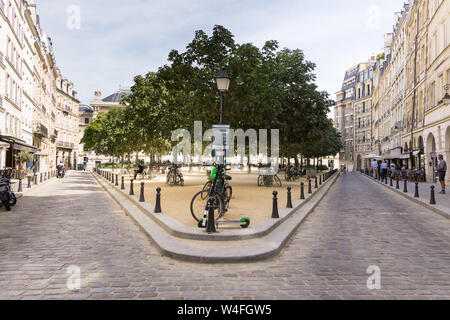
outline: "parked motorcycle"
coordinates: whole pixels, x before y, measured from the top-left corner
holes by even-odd
[[[63,167],[58,166],[57,178],[64,178],[65,174],[65,171]]]
[[[11,184],[9,179],[7,178],[3,178],[2,182],[0,184],[0,194],[1,202],[0,206],[3,205],[7,211],[10,211],[12,206],[16,205],[17,201],[17,199],[15,195],[11,190]]]

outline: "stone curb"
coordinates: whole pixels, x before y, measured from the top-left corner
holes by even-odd
[[[163,254],[172,258],[185,261],[201,263],[228,263],[251,262],[263,260],[274,256],[280,253],[298,228],[325,196],[337,180],[340,174],[338,173],[329,179],[330,183],[316,193],[318,195],[314,201],[309,201],[301,210],[294,214],[266,237],[259,240],[259,243],[249,245],[242,241],[237,241],[237,245],[233,247],[213,250],[203,250],[198,248],[187,246],[189,242],[198,244],[199,240],[185,240],[181,244],[174,236],[169,234],[159,225],[146,214],[126,198],[120,195],[117,189],[109,184],[104,183],[93,173],[95,179],[100,185],[138,226],[153,242]]]
[[[361,173],[358,173],[365,177],[371,181],[383,186],[388,189],[402,196],[407,199],[416,203],[444,217],[445,218],[450,219],[450,214],[438,208],[441,206],[437,205],[435,206],[428,204],[425,202],[412,197],[408,194],[403,192],[400,190],[395,189],[395,187],[391,187],[372,178]]]
[[[148,202],[139,202],[139,195],[130,196],[128,190],[120,190],[120,188],[114,188],[117,192],[130,201],[153,220],[168,233],[176,237],[184,239],[193,240],[221,241],[240,240],[245,240],[265,237],[293,214],[315,197],[315,195],[330,182],[336,174],[331,177],[317,189],[314,189],[313,194],[308,194],[305,190],[305,200],[297,200],[293,201],[293,209],[279,209],[279,213],[280,219],[273,219],[269,218],[259,223],[255,226],[249,229],[233,230],[219,230],[214,234],[206,234],[203,229],[194,228],[186,226],[175,219],[163,213],[159,214],[154,214],[154,206]],[[94,172],[92,173],[96,178],[100,178],[101,183],[105,183],[109,186],[113,185],[101,176]],[[270,211],[267,215],[270,216]]]

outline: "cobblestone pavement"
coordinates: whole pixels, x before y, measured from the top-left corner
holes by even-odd
[[[299,229],[298,233],[281,255],[267,261],[251,264],[207,265],[180,262],[161,256],[148,239],[97,185],[89,174],[76,172],[63,180],[54,180],[28,193],[10,213],[0,212],[0,299],[7,299],[255,299],[450,299],[450,230],[448,220],[417,205],[356,174],[343,175],[324,200]],[[373,265],[379,266],[381,273],[381,290],[367,289],[367,268]],[[81,290],[72,291],[67,290],[67,281],[72,278],[67,271],[72,265],[79,266],[81,273]]]

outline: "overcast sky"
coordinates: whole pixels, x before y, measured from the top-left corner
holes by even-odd
[[[266,40],[278,40],[281,47],[304,49],[307,59],[317,64],[317,83],[320,89],[328,91],[334,100],[334,93],[340,89],[345,70],[380,52],[383,46],[383,33],[392,32],[395,12],[400,11],[405,0],[280,0],[276,1],[262,0],[230,0],[226,1],[204,0],[36,0],[38,13],[41,18],[41,25],[53,42],[57,64],[65,76],[73,81],[82,103],[90,103],[96,90],[101,90],[104,96],[111,94],[120,87],[132,86],[134,76],[156,70],[160,66],[166,63],[169,50],[174,49],[182,51],[193,38],[195,30],[201,29],[210,34],[215,23],[222,25],[234,33],[237,43],[250,42],[261,47]]]

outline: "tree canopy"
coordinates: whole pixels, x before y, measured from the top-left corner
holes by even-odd
[[[267,41],[261,49],[250,43],[239,44],[235,42],[233,34],[223,26],[215,25],[211,37],[201,30],[195,32],[195,36],[183,52],[172,50],[168,56],[168,63],[154,72],[136,76],[129,96],[124,99],[125,109],[113,109],[105,115],[101,115],[87,127],[83,140],[85,147],[106,155],[118,155],[132,151],[163,152],[169,150],[171,133],[175,130],[181,128],[193,130],[194,121],[203,121],[203,128],[210,128],[219,122],[220,98],[216,87],[215,76],[221,68],[225,67],[231,79],[231,86],[226,94],[225,113],[225,122],[235,129],[280,129],[281,155],[290,157],[302,154],[306,157],[317,157],[335,155],[341,147],[340,135],[333,126],[327,115],[333,103],[326,92],[317,91],[314,72],[315,64],[306,60],[302,50],[280,49],[277,41]]]

